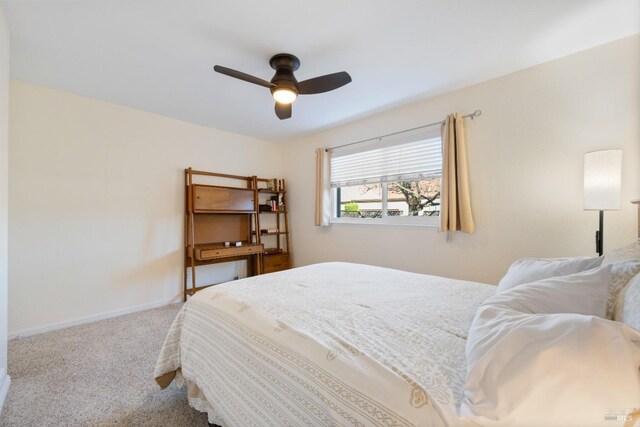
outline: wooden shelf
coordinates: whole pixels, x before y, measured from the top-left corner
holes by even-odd
[[[243,242],[243,246],[225,246],[223,243],[195,245],[195,258],[200,261],[206,261],[214,259],[220,259],[240,256],[258,254],[263,252],[263,244],[258,244]],[[189,258],[191,255],[190,250],[188,254]]]
[[[263,256],[266,257],[279,256],[284,255],[288,255],[289,253],[285,251],[286,252],[274,253],[263,253]]]
[[[196,214],[254,214],[258,213],[256,211],[236,210],[210,210],[198,209],[194,209],[193,213]]]
[[[198,171],[188,168],[185,173],[184,272],[183,278],[184,288],[184,300],[198,291],[212,285],[196,286],[196,272],[200,266],[227,262],[246,261],[247,276],[263,273],[261,259],[264,247],[260,242],[260,236],[251,231],[259,229],[257,179],[256,175],[247,177],[203,171]],[[225,179],[239,180],[239,186],[213,185],[209,183],[194,182],[194,178],[201,175],[218,178]],[[224,242],[242,242],[242,246],[224,246]]]
[[[251,189],[235,187],[219,186],[207,185],[191,183],[190,187],[192,195],[190,195],[191,205],[187,207],[194,211],[210,211],[231,212],[246,213],[255,212],[257,207],[255,191]]]
[[[258,203],[266,198],[268,208],[273,207],[276,211],[269,210],[258,213],[257,217],[258,223],[258,227],[253,230],[258,241],[265,242],[265,250],[277,250],[281,252],[268,254],[264,253],[260,256],[261,264],[263,273],[270,273],[285,270],[291,267],[290,255],[291,251],[288,217],[287,193],[284,179],[279,180],[267,179],[262,180],[258,178],[257,182],[265,182],[270,186],[267,188],[258,188],[257,193]],[[277,232],[266,232],[261,230],[277,230]],[[263,220],[267,223],[260,227],[260,223]],[[267,236],[274,236],[274,238],[267,239]],[[277,188],[276,190],[269,188]],[[275,204],[271,200],[275,200]]]
[[[246,260],[247,276],[285,270],[291,267],[290,256],[291,252],[285,179],[268,179],[255,176],[242,176],[195,170],[187,168],[185,174],[184,270],[183,280],[185,300],[200,290],[216,284],[197,286],[196,275],[197,267],[212,264]],[[269,239],[268,249],[282,250],[278,253],[264,254],[265,247],[261,241],[261,236],[279,236],[275,239]],[[208,183],[199,182],[203,178],[193,180],[201,175],[217,178],[222,185],[212,185],[210,179]],[[265,199],[274,201],[267,204],[281,210],[260,212],[259,206],[264,205]],[[261,214],[271,215],[271,218],[262,217],[265,222],[262,229],[273,229],[279,231],[271,233],[260,233]],[[242,246],[224,246],[224,242],[237,242],[242,241]],[[228,179],[240,181],[238,186],[227,186]],[[258,188],[264,183],[279,189]]]

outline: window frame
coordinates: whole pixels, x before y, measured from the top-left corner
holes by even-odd
[[[355,224],[382,225],[422,227],[439,227],[440,223],[440,216],[387,216],[388,190],[388,183],[382,182],[382,204],[383,218],[350,218],[337,216],[337,194],[340,187],[333,188],[331,192],[331,211],[332,213],[330,221],[333,224]]]
[[[388,202],[388,182],[380,181],[381,190],[382,218],[350,218],[338,216],[338,198],[341,187],[331,187],[331,213],[330,224],[351,224],[364,225],[387,226],[431,227],[440,227],[440,216],[387,216]]]

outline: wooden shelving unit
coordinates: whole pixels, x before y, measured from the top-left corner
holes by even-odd
[[[259,234],[257,205],[259,200],[257,178],[193,170],[189,167],[185,172],[184,272],[184,301],[190,295],[213,284],[196,286],[197,267],[204,265],[243,260],[247,261],[247,275],[261,274],[262,270],[261,256],[263,249]],[[204,176],[236,181],[242,184],[238,187],[203,184],[194,182],[194,178]],[[241,246],[225,246],[225,242],[241,242]],[[189,270],[191,274],[191,281],[187,280]]]
[[[266,188],[267,183],[273,180],[248,176],[241,176],[194,170],[188,167],[185,171],[184,269],[184,300],[198,291],[216,284],[197,285],[196,279],[197,267],[219,263],[247,260],[247,276],[278,271],[290,268],[290,258],[291,248],[289,238],[287,199],[284,180],[279,181],[282,189],[277,191]],[[214,185],[194,182],[205,177],[217,178],[239,182],[239,186]],[[260,212],[259,205],[270,201],[274,196],[277,200],[277,211],[266,211]],[[263,215],[270,220],[264,220],[277,231],[266,233],[261,232],[260,218]],[[225,246],[225,242],[241,242],[241,246]],[[261,238],[268,244],[266,250]]]
[[[278,180],[281,186],[279,190],[264,188],[270,180],[268,179],[257,178],[259,203],[269,201],[273,197],[277,197],[278,211],[266,211],[258,212],[257,219],[257,240],[265,245],[264,253],[260,255],[260,268],[263,273],[269,273],[284,270],[290,268],[291,264],[290,256],[291,250],[288,215],[286,184],[284,179]],[[275,216],[275,228],[278,232],[263,233],[261,230],[261,216],[268,218]]]

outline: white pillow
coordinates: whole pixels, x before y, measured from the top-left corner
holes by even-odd
[[[503,316],[499,331],[483,331],[476,327],[473,337],[476,341],[468,352],[469,365],[460,414],[483,426],[587,426],[604,425],[606,411],[618,411],[625,407],[627,416],[640,401],[640,382],[637,369],[640,364],[640,332],[624,324],[596,317],[573,314],[533,315],[511,312],[510,319],[505,312],[486,310],[484,315]]]
[[[638,261],[633,261],[621,262],[610,264],[612,268],[611,273],[611,282],[609,290],[606,318],[612,319],[614,315],[615,304],[619,297],[633,277],[640,273],[640,260]]]
[[[524,258],[516,260],[510,267],[505,275],[500,281],[497,288],[497,293],[524,283],[529,283],[543,279],[572,274],[598,267],[602,264],[603,258],[601,257],[592,258],[584,257],[577,257],[573,258]]]
[[[526,284],[520,285],[502,292],[498,292],[488,299],[483,305],[500,306],[507,309],[515,310],[522,313],[535,314],[572,313],[604,317],[606,310],[612,266],[604,266],[574,274],[549,278]]]
[[[629,283],[618,299],[615,310],[614,320],[622,322],[640,331],[640,274],[637,274]]]
[[[638,241],[626,246],[608,252],[604,254],[604,258],[603,265],[613,264],[615,263],[631,261],[636,261],[640,262],[640,238]]]
[[[478,310],[470,331],[466,351],[468,367],[460,416],[483,426],[517,426],[521,425],[580,426],[603,425],[606,411],[628,408],[630,412],[640,401],[640,379],[637,372],[640,362],[640,332],[623,324],[583,314],[605,305],[607,293],[601,282],[608,283],[609,266],[595,270],[523,285],[490,297]],[[590,301],[586,306],[578,302],[586,292]]]

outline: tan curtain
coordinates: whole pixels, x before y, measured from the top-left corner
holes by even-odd
[[[468,172],[467,155],[464,128],[464,120],[461,114],[457,113],[448,115],[441,129],[442,143],[443,165],[441,187],[441,204],[440,231],[462,231],[468,233],[473,233],[475,228],[471,208],[470,190]]]
[[[331,210],[330,185],[330,166],[331,152],[324,148],[318,148],[316,151],[316,187],[315,210],[315,226],[330,226]]]

